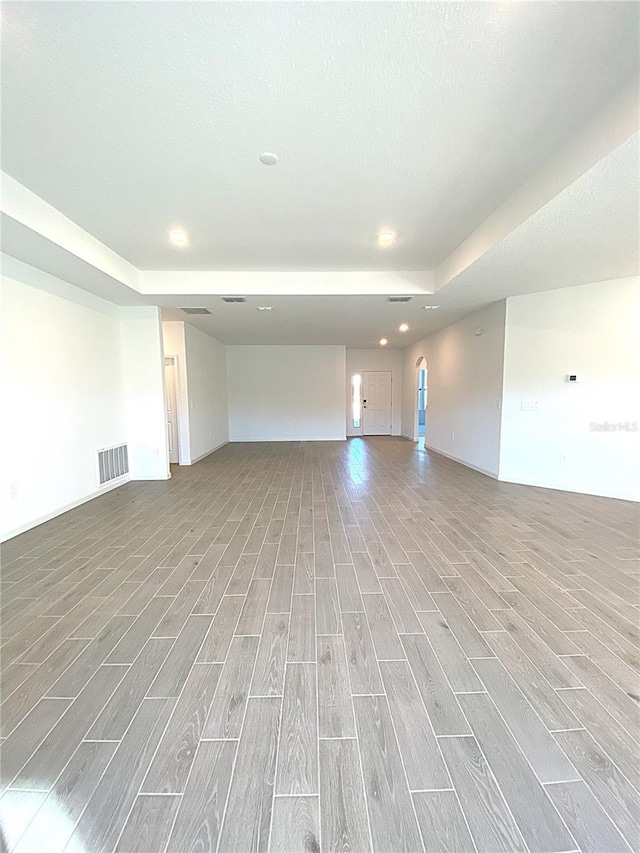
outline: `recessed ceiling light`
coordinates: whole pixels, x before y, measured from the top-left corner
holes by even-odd
[[[422,306],[423,308],[423,310],[435,310],[439,308],[439,306],[437,305],[425,305],[427,306]]]
[[[377,241],[378,245],[382,248],[387,248],[392,246],[396,241],[396,234],[393,230],[389,229],[382,229],[377,236]]]
[[[385,338],[381,338],[379,342],[381,346],[385,346],[388,344],[388,340]]]
[[[167,234],[169,242],[173,245],[180,248],[188,247],[189,243],[189,239],[187,231],[181,226],[173,226],[168,230]]]
[[[259,159],[261,163],[267,166],[273,166],[277,164],[279,159],[277,154],[270,152],[264,152],[259,155]]]
[[[257,310],[259,311],[268,312],[273,310],[272,306],[257,306]]]
[[[409,329],[409,327],[407,323],[402,323],[399,327],[399,331],[403,333],[408,331]]]

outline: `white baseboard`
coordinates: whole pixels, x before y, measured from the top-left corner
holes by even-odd
[[[225,440],[213,448],[193,459],[187,463],[179,463],[186,466],[195,464],[206,457],[210,455],[221,448],[229,443],[229,440]]]
[[[328,438],[327,436],[317,437],[308,437],[310,436],[300,437],[272,438],[231,438],[229,443],[294,443],[322,442],[347,441],[347,434]],[[351,437],[359,437],[357,436],[348,436]]]
[[[364,435],[360,432],[354,433],[349,431],[346,435],[346,439],[355,438],[368,438],[397,437],[407,437],[398,432],[392,432],[387,434],[373,435]]]
[[[125,476],[116,482],[106,485],[100,489],[86,496],[59,508],[26,524],[2,534],[0,537],[0,541],[3,542],[42,524],[62,514],[109,492],[131,481],[131,476]]]
[[[147,482],[162,481],[166,480],[171,479],[171,474],[169,471],[166,476],[160,477],[131,477],[131,480],[135,482]]]
[[[411,437],[405,434],[402,434],[399,436],[413,443],[417,443],[419,439]]]
[[[463,465],[495,480],[498,480],[498,475],[495,473],[472,464],[466,461],[444,452],[431,446],[425,444],[425,448],[432,452]]]

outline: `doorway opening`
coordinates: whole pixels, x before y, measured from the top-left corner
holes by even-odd
[[[177,401],[177,356],[166,356],[164,360],[165,396],[166,417],[167,425],[167,443],[170,463],[179,463],[179,435]]]
[[[416,411],[414,426],[414,440],[418,441],[419,447],[424,448],[427,423],[428,389],[427,391],[428,373],[427,362],[424,357],[420,357],[416,362],[416,384],[417,384],[415,401]]]

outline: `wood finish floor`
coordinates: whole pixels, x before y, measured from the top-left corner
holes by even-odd
[[[2,579],[2,781],[0,811],[6,849],[20,853],[208,853],[328,851],[394,853],[488,851],[638,851],[640,843],[638,552],[636,507],[624,502],[496,482],[399,439],[357,439],[344,443],[229,445],[192,468],[176,469],[170,482],[129,484],[4,544]]]

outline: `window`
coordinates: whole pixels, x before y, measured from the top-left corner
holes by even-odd
[[[362,378],[360,374],[353,374],[352,379],[352,423],[354,429],[359,429],[361,425],[361,414],[362,410],[361,391]]]

